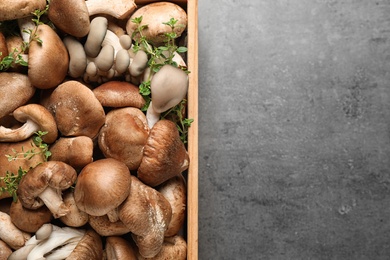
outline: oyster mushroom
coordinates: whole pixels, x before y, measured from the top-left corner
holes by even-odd
[[[18,187],[17,194],[23,206],[30,209],[35,209],[41,207],[44,203],[52,213],[55,219],[66,215],[71,210],[64,204],[61,193],[62,191],[67,189],[75,182],[77,175],[76,171],[72,167],[65,163],[58,161],[48,161],[40,164],[31,170],[25,175],[21,179]]]
[[[63,38],[63,42],[69,54],[69,64],[68,75],[73,78],[77,78],[81,77],[84,73],[86,69],[87,63],[87,59],[85,51],[83,46],[81,42],[74,37],[69,35]]]

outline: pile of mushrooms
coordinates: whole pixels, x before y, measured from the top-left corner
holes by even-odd
[[[186,208],[186,183],[183,173],[189,168],[189,156],[175,123],[168,119],[161,119],[160,114],[179,104],[186,97],[188,86],[188,75],[181,69],[166,63],[157,73],[149,70],[147,52],[133,50],[132,46],[137,39],[132,19],[143,16],[142,25],[147,25],[144,37],[155,46],[164,45],[164,34],[172,29],[163,23],[173,18],[178,20],[175,32],[179,40],[185,42],[187,15],[182,7],[171,2],[155,2],[138,5],[132,0],[103,1],[99,0],[17,0],[0,2],[0,23],[19,25],[19,34],[8,34],[0,30],[0,62],[5,56],[19,54],[28,64],[27,68],[14,62],[7,71],[0,71],[0,191],[6,188],[4,179],[9,173],[17,174],[21,169],[26,172],[20,180],[14,197],[6,191],[0,193],[0,259],[186,259],[186,242],[183,236]],[[151,79],[151,102],[147,111],[140,110],[146,103],[137,86],[147,78]],[[46,159],[42,153],[44,148],[34,145],[32,137],[39,131],[45,133],[41,140],[49,146],[50,156]],[[40,18],[43,23],[38,25],[31,22],[34,10],[44,10],[48,6],[47,12]],[[21,47],[25,39],[26,27],[31,29],[29,37],[34,38],[24,53]],[[185,58],[175,53],[175,61],[181,67],[186,67]],[[17,154],[35,153],[30,159],[19,158]],[[14,159],[9,159],[9,155],[15,155]]]

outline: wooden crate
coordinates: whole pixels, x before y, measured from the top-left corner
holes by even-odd
[[[186,230],[185,230],[187,241],[187,260],[198,260],[198,0],[168,0],[177,4],[178,4],[187,10],[188,20],[188,42],[187,65],[190,72],[189,76],[188,105],[188,118],[194,119],[194,121],[189,129],[188,140],[188,146],[187,146],[190,159],[190,163],[188,171],[187,184],[188,189],[187,194],[188,201],[187,204],[187,213]],[[138,5],[141,5],[160,1],[152,0],[138,0],[134,2]]]

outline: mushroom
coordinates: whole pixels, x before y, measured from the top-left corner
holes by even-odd
[[[134,57],[133,61],[132,62],[129,67],[129,72],[132,76],[136,77],[141,75],[143,73],[147,66],[148,61],[148,57],[145,51],[141,50],[138,50]]]
[[[183,100],[187,93],[188,87],[189,82],[187,73],[180,69],[168,64],[161,67],[159,71],[153,75],[150,86],[152,99],[152,103],[149,107],[147,112],[148,122],[150,129],[154,124],[152,123],[158,121],[159,114],[173,107],[178,104]]]
[[[55,161],[60,161],[64,162],[68,164],[77,170],[81,169],[85,166],[93,161],[93,152],[94,146],[93,141],[90,137],[84,136],[78,136],[74,137],[60,137],[55,143],[50,146],[50,151],[51,153],[50,160]]]
[[[126,165],[130,170],[134,170],[138,168],[141,162],[143,155],[143,149],[149,135],[149,128],[147,124],[145,115],[140,109],[132,107],[125,107],[112,110],[107,113],[105,124],[101,129],[98,138],[98,145],[103,154],[108,158],[114,158],[126,164]]]
[[[132,22],[133,19],[142,16],[142,21],[140,26],[148,25],[142,32],[143,37],[154,45],[158,45],[162,43],[166,40],[165,33],[171,33],[172,31],[171,27],[163,23],[169,22],[172,17],[177,20],[174,31],[179,38],[186,28],[187,24],[187,15],[184,9],[178,5],[170,2],[162,1],[164,2],[157,2],[145,5],[139,8],[134,12],[132,14],[126,25],[126,30],[128,35],[132,35],[136,30],[138,25]],[[141,37],[137,33],[132,39],[137,40]]]
[[[50,222],[53,218],[52,214],[49,209],[45,206],[33,210],[23,207],[22,203],[18,200],[12,202],[11,205],[9,214],[11,218],[12,223],[18,228],[23,231],[30,233],[35,233],[43,225]]]
[[[73,78],[77,78],[81,77],[84,73],[86,69],[87,63],[87,59],[86,54],[84,50],[84,47],[81,42],[74,37],[69,35],[63,38],[63,42],[69,54],[69,64],[68,75],[72,77]]]
[[[167,237],[165,238],[161,249],[159,253],[155,256],[151,258],[146,258],[139,254],[137,255],[137,259],[140,260],[183,260],[187,259],[187,244],[183,237],[179,236],[180,235],[176,235],[172,237]]]
[[[4,35],[4,33],[0,32],[0,61],[9,54],[8,51],[7,45],[6,38]]]
[[[180,174],[173,177],[168,180],[156,188],[168,201],[170,203],[172,210],[172,217],[166,232],[165,233],[165,237],[171,237],[178,234],[184,223],[186,214],[186,203],[187,199],[186,194],[186,185],[184,177]]]
[[[61,222],[71,227],[79,227],[84,226],[87,222],[88,224],[89,216],[86,212],[81,211],[77,206],[74,198],[74,194],[73,191],[68,190],[64,193],[63,198],[64,204],[65,204],[68,209],[69,207],[69,213],[64,216],[60,217]]]
[[[135,246],[129,241],[119,236],[110,236],[106,238],[105,248],[106,256],[107,260],[125,259],[128,260],[137,260],[137,252]]]
[[[71,210],[63,203],[61,192],[67,189],[75,182],[77,175],[76,171],[72,167],[65,163],[58,161],[48,161],[40,164],[31,170],[25,175],[21,179],[18,187],[17,194],[23,206],[30,209],[36,209],[45,204],[52,213],[55,219],[67,214]]]
[[[93,88],[93,92],[101,104],[105,107],[112,107],[116,108],[125,107],[135,107],[141,109],[145,104],[145,100],[139,92],[138,87],[128,82],[124,81],[118,81],[114,80],[102,84],[94,89]]]
[[[93,93],[92,90],[82,83],[74,80],[69,80],[59,85],[51,94],[46,104],[47,108],[53,115],[57,123],[58,130],[62,133],[63,136],[86,136],[92,138],[96,137],[105,120],[105,113],[102,106]]]
[[[74,197],[77,207],[88,214],[94,216],[102,216],[107,214],[110,220],[114,222],[118,220],[116,209],[126,198],[130,192],[131,179],[129,170],[123,162],[110,158],[105,158],[93,162],[85,166],[79,174],[77,180],[74,190]]]
[[[101,49],[98,55],[95,59],[94,61],[96,66],[98,70],[106,72],[110,70],[114,64],[114,61],[115,55],[113,46],[109,45],[104,45]]]
[[[137,172],[138,178],[147,185],[154,187],[161,184],[171,178],[178,175],[188,168],[189,162],[189,157],[185,147],[180,138],[176,125],[172,121],[163,119],[157,122],[151,130],[145,146],[144,147],[142,160]]]
[[[48,17],[53,24],[58,28],[64,32],[75,37],[83,37],[87,35],[89,31],[90,27],[90,19],[87,7],[85,1],[75,0],[69,0],[65,1],[59,0],[50,0],[49,8],[47,13]]]
[[[133,0],[90,0],[86,1],[87,8],[90,16],[93,16],[99,14],[105,14],[109,15],[118,19],[123,19],[129,16],[136,8],[137,7]]]
[[[93,230],[88,228],[84,235],[73,250],[72,251],[70,255],[65,259],[67,260],[99,260],[103,259],[103,246],[101,237]]]
[[[23,247],[26,242],[26,241],[30,239],[30,234],[19,229],[12,223],[11,218],[8,214],[0,211],[0,240],[3,240],[7,245],[13,249],[17,249]]]
[[[20,122],[25,123],[20,127],[15,129],[7,128],[0,126],[0,142],[16,142],[24,140],[32,136],[37,131],[47,132],[48,133],[42,136],[42,140],[47,143],[53,143],[57,139],[58,133],[57,126],[53,116],[51,114],[44,106],[37,104],[32,103],[20,107],[16,109],[13,113],[14,118]]]
[[[119,49],[121,50],[117,51],[115,58],[115,69],[118,74],[122,74],[126,72],[128,70],[130,63],[130,57],[127,49]]]
[[[31,83],[27,76],[21,73],[13,72],[1,72],[0,75],[0,119],[12,112],[20,106],[24,105],[32,98],[36,91],[36,89]]]
[[[24,64],[20,63],[20,58],[27,63],[28,63],[28,55],[25,50],[24,52],[22,49],[23,45],[23,38],[19,35],[7,35],[6,39],[7,49],[8,49],[7,53],[12,56],[13,60],[11,64],[9,69],[6,71],[11,72],[17,72],[25,74],[27,74],[27,68]]]
[[[11,1],[1,1],[0,4],[0,21],[11,20],[15,20],[23,17],[28,16],[33,12],[38,9],[40,10],[44,10],[46,5],[46,0],[15,0]]]
[[[93,58],[97,57],[101,49],[101,45],[107,32],[108,25],[108,21],[106,17],[100,16],[96,16],[98,17],[95,17],[91,20],[90,29],[85,42],[84,45],[85,52],[87,56]]]
[[[131,176],[131,192],[124,202],[119,207],[119,218],[130,230],[133,238],[139,249],[140,254],[144,257],[148,258],[153,257],[160,251],[164,240],[164,235],[171,218],[172,210],[170,205],[163,195],[154,189],[142,183],[139,179],[134,176]]]
[[[6,259],[8,260],[8,258],[12,253],[13,251],[12,250],[4,241],[0,240],[0,259]]]
[[[126,234],[130,232],[129,228],[120,220],[118,220],[114,222],[110,221],[108,215],[98,216],[94,216],[90,215],[88,223],[99,235],[107,237],[110,236],[118,236]]]
[[[55,31],[49,26],[45,24],[40,24],[34,32],[35,37],[40,39],[40,42],[34,40],[30,42],[28,56],[29,54],[28,67],[28,76],[33,86],[40,89],[47,89],[55,87],[62,82],[67,74],[69,66],[69,58],[67,50],[61,39]]]

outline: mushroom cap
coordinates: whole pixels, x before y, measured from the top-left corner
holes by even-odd
[[[187,15],[184,9],[178,5],[170,2],[162,1],[164,2],[157,2],[145,5],[137,9],[131,16],[126,25],[126,30],[128,35],[132,35],[137,28],[137,24],[133,23],[132,19],[142,16],[142,21],[140,25],[149,25],[142,31],[143,35],[147,40],[155,45],[163,43],[166,39],[165,33],[171,33],[172,29],[168,25],[162,24],[168,22],[172,18],[178,20],[175,26],[174,31],[179,38],[186,28],[187,24]],[[139,35],[135,35],[132,39],[139,40]]]
[[[172,237],[166,237],[164,240],[162,247],[160,251],[155,257],[149,258],[144,258],[142,255],[138,254],[137,257],[138,260],[163,260],[161,259],[168,260],[183,260],[187,259],[187,244],[185,240],[182,236],[178,235],[176,235]]]
[[[40,207],[43,205],[42,202],[38,196],[48,187],[51,187],[56,190],[61,191],[69,188],[75,181],[77,177],[77,174],[74,168],[65,163],[58,161],[48,161],[40,164],[34,168],[30,170],[27,174],[23,176],[19,183],[17,193],[20,200],[23,206],[31,209],[35,209]]]
[[[94,216],[102,216],[118,207],[126,198],[130,192],[131,180],[129,170],[125,164],[117,160],[110,158],[105,158],[93,162],[85,166],[80,173],[77,180],[74,191],[74,197],[78,208],[87,213]]]
[[[116,236],[109,236],[111,237],[107,237],[105,247],[106,254],[107,256],[107,260],[123,259],[130,260],[137,260],[136,248],[134,246],[131,242],[127,240],[122,237]]]
[[[170,237],[178,234],[184,223],[186,215],[186,204],[187,200],[186,191],[186,185],[184,177],[180,174],[173,177],[162,184],[156,189],[167,199],[171,206],[172,210],[172,217],[166,232],[165,233],[165,237]]]
[[[171,65],[164,65],[158,72],[153,75],[150,86],[153,103],[153,108],[156,112],[161,113],[173,107],[181,102],[187,93],[189,83],[188,79],[188,75],[182,70]]]
[[[108,19],[105,17],[101,16],[97,16],[92,19],[90,23],[90,30],[84,45],[85,52],[88,57],[93,58],[97,57],[101,49],[101,45],[105,36],[107,32],[108,24]]]
[[[68,190],[64,193],[63,198],[64,204],[69,208],[70,212],[64,216],[60,217],[61,222],[71,227],[80,227],[84,225],[88,222],[89,218],[89,215],[78,208],[75,201],[73,191]]]
[[[132,180],[131,190],[130,194],[126,199],[119,207],[119,218],[130,230],[142,256],[147,257],[153,257],[160,251],[164,238],[164,234],[167,228],[171,218],[172,210],[170,205],[163,195],[156,190],[143,183],[137,178],[135,176],[131,176]]]
[[[11,203],[10,212],[9,214],[11,218],[12,223],[21,230],[30,233],[35,233],[42,225],[50,222],[53,218],[51,211],[45,206],[33,210],[23,207],[22,203],[18,200]]]
[[[46,0],[14,0],[12,1],[0,1],[0,21],[11,20],[13,20],[28,16],[37,9],[42,10],[44,10],[46,5]]]
[[[50,146],[50,151],[51,153],[50,160],[57,161],[61,161],[66,163],[70,165],[77,170],[82,168],[93,161],[93,152],[94,146],[93,141],[90,137],[84,136],[77,136],[75,137],[60,137],[55,143]]]
[[[31,83],[29,79],[26,75],[20,73],[14,72],[1,72],[0,75],[0,119],[12,112],[17,108],[25,104],[35,95],[36,89]]]
[[[30,42],[28,56],[28,76],[33,86],[40,89],[46,89],[55,87],[63,81],[68,72],[69,60],[67,49],[59,36],[51,27],[45,24],[37,25],[36,36],[40,39],[42,44],[35,40]]]
[[[87,136],[93,139],[98,133],[105,120],[105,113],[102,106],[93,93],[92,90],[80,82],[72,80],[59,84],[51,94],[46,104],[48,110],[53,114],[57,124],[58,130],[65,136]]]
[[[107,215],[99,216],[94,216],[90,215],[88,223],[99,235],[108,237],[109,236],[118,236],[126,234],[130,232],[129,228],[121,221],[119,220],[114,222],[110,221]]]
[[[113,17],[119,19],[124,19],[128,17],[134,10],[136,7],[136,3],[135,5],[134,0],[117,0],[113,1],[101,0],[90,0],[86,2],[86,3],[88,10],[90,16],[93,16],[97,14],[105,14]]]
[[[109,158],[114,158],[126,164],[130,170],[134,170],[138,168],[141,162],[143,155],[143,149],[149,135],[149,128],[144,114],[140,109],[131,107],[126,107],[124,108],[118,108],[107,113],[106,117],[106,121],[104,125],[101,129],[98,138],[98,144],[100,149],[105,156]]]
[[[58,132],[56,123],[54,118],[50,112],[43,106],[35,103],[31,103],[20,107],[16,109],[13,113],[14,118],[20,122],[26,123],[30,120],[37,124],[40,130],[40,131],[47,132],[47,134],[42,136],[42,140],[48,144],[52,143],[56,140],[58,136]],[[33,131],[30,136],[34,133]]]
[[[58,28],[64,32],[70,35],[77,37],[83,37],[87,35],[89,31],[90,23],[89,15],[87,7],[85,1],[75,0],[69,0],[65,1],[61,0],[50,0],[50,3],[48,13],[48,17],[53,24]]]
[[[82,43],[74,37],[69,35],[68,35],[63,38],[63,42],[69,54],[69,68],[68,75],[72,77],[73,78],[77,78],[81,77],[84,73],[86,69],[87,65],[87,58]]]
[[[145,100],[139,92],[138,87],[128,82],[124,81],[117,81],[113,80],[115,81],[110,81],[102,84],[94,89],[92,90],[96,97],[104,107],[113,107],[117,108],[124,107],[131,107],[142,108],[145,104]]]
[[[163,119],[158,121],[151,130],[145,146],[144,147],[142,160],[137,172],[138,178],[147,185],[154,187],[181,173],[188,168],[189,161],[189,157],[185,147],[180,138],[176,125],[172,121]]]
[[[93,230],[89,228],[73,250],[71,254],[65,259],[68,260],[98,260],[103,259],[103,245],[101,237]]]

